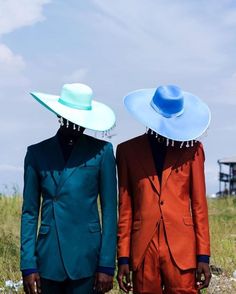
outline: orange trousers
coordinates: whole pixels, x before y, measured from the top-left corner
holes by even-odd
[[[184,271],[179,269],[176,265],[170,253],[167,242],[164,227],[163,221],[159,222],[158,229],[149,245],[144,257],[143,261],[138,270],[133,272],[133,294],[194,294],[199,293],[196,288],[195,279],[195,269],[186,270]]]

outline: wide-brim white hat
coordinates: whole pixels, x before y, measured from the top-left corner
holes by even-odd
[[[31,92],[30,94],[39,102],[48,109],[57,115],[66,119],[73,123],[82,127],[96,131],[106,131],[112,128],[115,124],[115,115],[112,109],[106,105],[100,102],[93,100],[93,94],[92,89],[88,86],[83,84],[77,83],[71,84],[65,84],[62,89],[61,95],[54,95],[38,92]]]
[[[157,88],[143,89],[132,92],[125,96],[124,101],[125,106],[130,113],[139,121],[147,127],[159,134],[169,139],[177,141],[190,141],[199,138],[206,130],[210,124],[211,114],[207,105],[198,97],[188,92],[182,91],[179,87],[172,85],[167,86],[161,86]]]

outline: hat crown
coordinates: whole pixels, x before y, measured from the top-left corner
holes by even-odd
[[[74,83],[70,84],[65,84],[62,89],[60,97],[58,101],[60,103],[69,107],[82,110],[91,110],[92,108],[92,101],[93,93],[92,89],[88,86],[84,84],[77,83]]]
[[[151,106],[159,113],[165,117],[171,117],[178,116],[182,114],[184,110],[184,96],[182,90],[178,86],[172,85],[169,85],[165,86],[161,86],[157,88],[153,97],[151,101]]]

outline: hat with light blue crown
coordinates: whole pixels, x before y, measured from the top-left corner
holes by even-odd
[[[55,95],[47,94],[39,92],[31,92],[30,94],[39,102],[45,107],[54,113],[61,118],[61,122],[63,125],[63,118],[68,121],[69,121],[75,125],[83,127],[91,130],[104,132],[114,127],[115,123],[115,115],[112,109],[106,105],[100,102],[93,100],[93,93],[92,89],[88,86],[84,84],[76,83],[62,85],[61,95]]]

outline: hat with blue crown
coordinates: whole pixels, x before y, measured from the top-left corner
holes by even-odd
[[[125,106],[130,113],[139,121],[154,132],[168,139],[176,141],[190,141],[199,138],[207,129],[210,123],[211,115],[209,108],[200,98],[188,92],[183,91],[180,87],[173,85],[167,85],[149,89],[142,89],[132,92],[125,96],[124,101]]]

